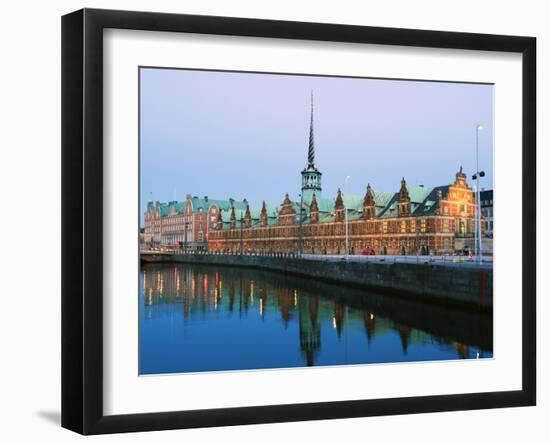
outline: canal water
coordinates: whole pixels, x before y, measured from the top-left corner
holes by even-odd
[[[492,315],[448,309],[391,296],[284,275],[279,273],[247,269],[181,264],[143,264],[140,273],[140,374],[157,374],[212,371],[421,361],[492,358]]]

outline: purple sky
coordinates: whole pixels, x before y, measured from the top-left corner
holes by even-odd
[[[363,195],[368,181],[375,191],[398,191],[401,177],[405,177],[408,183],[432,186],[451,183],[461,164],[470,178],[475,166],[475,126],[479,123],[485,127],[480,133],[480,168],[487,173],[481,187],[491,189],[493,181],[493,86],[487,85],[262,74],[255,74],[142,68],[140,72],[141,102],[141,214],[147,200],[183,200],[186,194],[224,199],[231,197],[240,200],[245,197],[256,207],[264,199],[271,204],[279,204],[287,191],[294,200],[300,192],[300,172],[306,165],[309,129],[310,90],[314,92],[316,165],[323,174],[323,197],[334,196],[338,187],[344,188],[345,177],[349,175],[348,193]]]

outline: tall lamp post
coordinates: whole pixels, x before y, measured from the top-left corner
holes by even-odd
[[[481,263],[482,261],[482,250],[481,227],[481,213],[480,190],[480,179],[485,176],[485,172],[479,170],[479,132],[484,129],[482,125],[478,124],[476,127],[476,172],[471,178],[476,181],[476,210],[477,214],[476,221],[476,238],[478,257],[478,262]]]
[[[349,251],[349,246],[348,241],[349,243],[348,219],[348,209],[345,203],[344,204],[345,226],[345,257],[346,261],[348,259]],[[345,192],[344,197],[347,195],[348,182],[351,177],[350,176],[346,176],[345,180],[345,184],[344,191]]]
[[[184,221],[184,252],[187,252],[187,241],[188,227],[189,223],[187,219],[187,216],[185,216]]]

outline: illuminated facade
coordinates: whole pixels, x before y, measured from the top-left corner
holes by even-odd
[[[369,248],[378,254],[426,254],[431,251],[437,254],[454,252],[456,238],[473,238],[475,230],[475,203],[473,191],[467,184],[465,173],[459,171],[453,184],[429,188],[421,186],[410,187],[402,180],[399,192],[392,194],[375,192],[369,185],[364,196],[345,196],[339,189],[334,200],[318,199],[314,193],[310,202],[292,202],[287,194],[278,211],[265,205],[258,211],[253,211],[246,207],[244,211],[238,211],[232,208],[225,214],[220,211],[217,224],[208,236],[208,249],[212,251],[238,252],[242,250],[262,253],[285,252],[300,252],[314,254],[345,254],[346,224],[349,254],[359,254]],[[236,213],[244,213],[244,217],[237,217]]]
[[[368,251],[378,254],[405,254],[452,253],[464,244],[464,239],[474,238],[476,206],[474,194],[461,167],[452,184],[433,187],[411,186],[402,178],[398,193],[377,192],[368,184],[364,196],[345,195],[338,189],[333,198],[327,198],[322,195],[321,179],[322,173],[315,167],[315,151],[312,102],[307,165],[301,173],[302,179],[301,196],[298,201],[292,201],[287,193],[279,206],[270,206],[263,202],[261,209],[253,209],[248,206],[238,208],[233,205],[226,210],[219,210],[209,213],[210,231],[208,238],[208,250],[215,252],[229,252],[252,251],[258,253],[288,252],[319,254],[344,254],[347,246],[349,254],[359,254]]]
[[[141,244],[142,249],[161,248],[198,250],[205,250],[207,246],[209,229],[211,223],[208,219],[208,212],[227,210],[232,207],[241,209],[245,207],[247,201],[239,202],[232,199],[226,200],[213,200],[205,196],[201,198],[187,194],[184,202],[172,201],[165,203],[149,201],[144,216],[144,226]]]
[[[476,209],[475,196],[461,167],[451,184],[432,187],[408,185],[403,177],[397,192],[377,192],[367,183],[365,195],[346,195],[338,189],[330,199],[322,194],[322,174],[315,165],[315,143],[312,99],[307,162],[301,173],[302,184],[300,197],[293,201],[287,193],[280,205],[269,205],[264,201],[261,208],[251,208],[246,199],[239,201],[233,199],[219,200],[187,196],[185,202],[147,203],[142,248],[159,248],[202,250],[217,252],[230,252],[334,254],[357,254],[364,253],[410,255],[434,253],[450,254],[474,242]]]

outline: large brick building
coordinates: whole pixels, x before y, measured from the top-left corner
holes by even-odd
[[[346,248],[350,254],[358,254],[368,248],[379,254],[406,254],[451,253],[473,243],[476,209],[475,196],[461,167],[451,184],[432,187],[408,185],[403,177],[397,192],[384,192],[375,190],[367,183],[365,195],[345,195],[339,189],[330,197],[323,196],[321,174],[315,164],[315,148],[312,104],[307,161],[306,166],[301,172],[302,185],[298,200],[293,201],[287,193],[281,204],[269,205],[264,202],[260,208],[251,208],[247,201],[219,200],[187,196],[184,202],[149,202],[146,208],[142,247],[185,249],[233,252],[252,251],[260,253],[273,252],[296,252],[320,254],[345,254]]]
[[[213,251],[297,252],[323,254],[344,254],[347,246],[349,254],[357,254],[369,247],[379,254],[403,254],[452,253],[464,244],[464,239],[474,238],[476,206],[474,194],[461,167],[451,184],[432,187],[408,185],[403,177],[398,192],[378,192],[368,185],[363,196],[345,195],[338,189],[332,197],[324,197],[322,193],[321,172],[315,167],[315,150],[312,105],[307,165],[301,173],[302,183],[300,198],[293,202],[287,193],[281,205],[271,206],[264,203],[260,209],[250,208],[246,201],[244,207],[233,204],[226,208],[209,206],[209,221],[208,250]]]
[[[144,218],[145,223],[142,238],[142,248],[146,249],[155,248],[164,248],[202,250],[207,249],[208,236],[210,224],[208,217],[209,210],[223,210],[227,211],[232,207],[240,209],[245,209],[246,202],[237,202],[232,199],[226,200],[212,200],[205,196],[201,198],[187,194],[184,202],[172,201],[164,203],[158,202],[148,202]]]
[[[467,183],[465,173],[457,172],[455,181],[450,185],[433,187],[409,186],[402,179],[399,193],[375,192],[369,185],[364,196],[345,196],[339,189],[334,199],[318,198],[314,192],[310,201],[292,202],[287,193],[280,208],[264,206],[259,210],[252,210],[247,206],[243,211],[232,207],[227,211],[219,211],[217,221],[212,227],[208,239],[208,249],[212,251],[233,251],[250,250],[258,252],[296,252],[328,254],[345,254],[346,223],[347,224],[349,253],[357,254],[369,247],[379,254],[402,254],[453,253],[457,247],[455,239],[473,237],[475,230],[475,202],[473,192]]]

